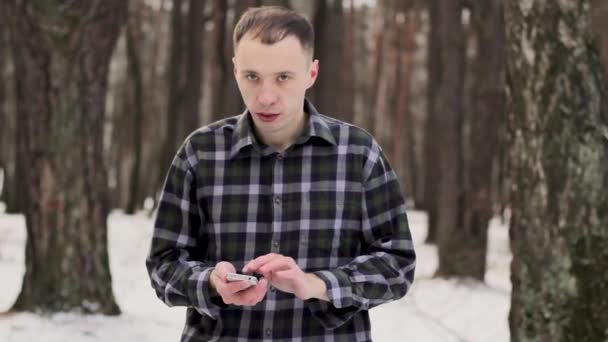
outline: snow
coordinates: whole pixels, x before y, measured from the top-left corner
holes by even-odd
[[[509,341],[508,318],[510,295],[509,267],[511,256],[508,245],[508,228],[497,220],[493,220],[490,228],[487,263],[488,269],[484,283],[471,280],[441,279],[432,277],[438,262],[435,246],[424,244],[426,233],[426,213],[411,210],[409,217],[418,257],[415,283],[407,296],[400,300],[370,310],[373,340],[378,342],[403,341]],[[42,340],[49,342],[80,341],[86,342],[103,341],[121,342],[142,341],[179,341],[185,317],[185,308],[169,308],[157,299],[149,283],[144,263],[151,236],[152,221],[145,213],[128,216],[116,210],[109,217],[109,247],[114,293],[123,313],[115,318],[96,315],[86,316],[70,313],[41,316],[27,313],[11,314],[0,314],[0,341],[19,341]],[[8,310],[19,293],[24,270],[25,224],[23,216],[2,214],[4,206],[0,203],[0,306],[0,312]]]

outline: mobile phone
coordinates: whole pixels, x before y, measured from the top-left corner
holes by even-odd
[[[227,273],[227,281],[229,282],[242,281],[246,281],[251,285],[253,286],[257,284],[258,280],[255,276],[250,276],[242,274],[234,273]]]

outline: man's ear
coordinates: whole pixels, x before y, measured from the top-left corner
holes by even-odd
[[[233,69],[233,73],[236,78],[237,73],[237,69],[235,59],[235,57],[232,57],[233,67],[234,65]]]
[[[318,76],[319,68],[319,60],[315,59],[311,64],[309,71],[310,79],[310,83],[308,87],[309,88],[313,86]]]

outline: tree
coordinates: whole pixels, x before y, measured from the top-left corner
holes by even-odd
[[[591,38],[589,0],[573,1],[506,1],[507,55],[507,73],[510,108],[508,115],[511,177],[513,184],[511,194],[512,216],[510,231],[513,260],[511,269],[512,297],[509,319],[512,341],[608,341],[608,297],[606,293],[608,281],[608,193],[608,147],[606,135],[608,131],[608,107],[606,89],[601,78],[601,68],[597,51]]]
[[[201,0],[189,0],[188,22],[187,37],[188,41],[187,48],[187,61],[185,78],[184,103],[185,101],[184,113],[182,121],[183,125],[181,130],[182,134],[188,134],[200,126],[200,101],[202,94],[203,64],[204,59],[203,54],[204,18],[204,12],[207,1]]]
[[[344,112],[349,107],[344,105],[344,101],[352,101],[351,96],[344,97],[342,78],[344,72],[352,72],[343,63],[345,46],[344,41],[344,13],[341,0],[317,0],[313,20],[315,34],[314,51],[314,58],[319,60],[319,74],[314,86],[309,91],[311,98],[320,112],[347,121],[352,121],[353,114]]]
[[[591,0],[592,18],[592,28],[595,34],[597,43],[599,46],[600,58],[604,74],[604,83],[608,82],[608,23],[605,19],[608,15],[608,1],[602,0]]]
[[[477,255],[467,248],[468,234],[463,228],[462,221],[463,199],[463,159],[462,150],[463,90],[465,70],[465,36],[462,23],[462,4],[460,0],[439,2],[438,15],[441,22],[438,32],[441,46],[439,50],[439,60],[442,66],[441,82],[438,90],[436,107],[434,109],[441,113],[441,119],[437,121],[437,130],[434,134],[438,142],[437,155],[438,168],[440,175],[438,179],[437,197],[437,237],[439,260],[437,274],[441,276],[467,276],[472,275],[470,266]]]
[[[26,268],[21,291],[11,310],[57,311],[78,310],[84,312],[116,314],[120,311],[113,297],[107,249],[108,180],[103,158],[103,138],[105,99],[109,61],[127,12],[127,2],[120,0],[73,2],[68,4],[50,3],[46,1],[23,1],[11,0],[1,2],[3,21],[9,29],[15,67],[17,106],[20,119],[18,130],[23,137],[23,145],[21,150],[29,164],[23,170],[27,238],[26,247]]]
[[[127,24],[126,35],[127,54],[129,77],[131,82],[133,95],[132,118],[132,140],[134,154],[133,159],[133,165],[131,169],[129,192],[129,197],[126,209],[126,214],[133,214],[138,209],[141,202],[140,186],[141,184],[141,173],[143,136],[144,96],[143,78],[142,71],[142,63],[138,47],[136,42],[142,39],[136,39],[141,36],[140,27],[140,19],[138,13],[142,10],[139,8],[139,2],[131,2],[132,8]]]
[[[227,17],[228,5],[225,0],[215,0],[213,4],[213,36],[211,39],[214,47],[212,57],[210,62],[213,67],[210,69],[211,75],[210,99],[212,104],[211,109],[211,121],[216,121],[224,118],[233,115],[237,113],[225,113],[224,110],[226,98],[226,86],[231,78],[233,78],[231,71],[233,69],[231,60],[232,56],[227,56]]]
[[[0,59],[0,105],[0,168],[2,171],[3,185],[0,186],[0,201],[6,202],[6,212],[11,213],[17,213],[23,211],[23,200],[21,182],[21,177],[17,177],[20,173],[19,171],[22,160],[22,156],[17,153],[17,148],[20,144],[21,138],[15,131],[19,118],[14,109],[14,98],[13,89],[10,85],[14,84],[14,69],[10,67],[11,60],[7,26],[0,25]]]
[[[403,189],[407,196],[415,201],[417,190],[417,168],[416,153],[415,124],[411,108],[411,101],[413,97],[411,93],[411,84],[416,48],[415,39],[419,24],[419,6],[417,0],[399,1],[396,15],[398,42],[397,83],[395,91],[396,100],[394,109],[395,123],[392,128],[392,146],[394,157],[394,165],[401,182]]]
[[[13,159],[9,148],[10,130],[10,119],[5,107],[6,100],[5,79],[5,72],[6,58],[8,54],[7,43],[5,36],[5,31],[4,27],[0,27],[0,170],[1,174],[0,179],[0,201],[6,202],[8,198],[7,193],[7,178],[9,166],[9,160]]]
[[[164,121],[166,125],[163,136],[162,148],[160,154],[160,170],[167,170],[176,151],[180,143],[178,138],[179,118],[181,117],[183,97],[183,66],[184,46],[183,37],[184,37],[182,0],[173,0],[172,5],[170,31],[169,56],[166,69],[167,75],[167,88],[168,92],[167,96],[166,117]],[[166,174],[165,172],[159,172],[158,190],[162,187]]]
[[[428,81],[427,86],[427,107],[424,145],[425,183],[424,204],[428,217],[426,243],[436,243],[437,239],[438,211],[438,183],[440,175],[438,156],[439,147],[435,132],[438,130],[439,112],[437,108],[438,89],[441,84],[442,67],[441,58],[440,24],[442,24],[439,15],[439,0],[428,0],[428,9],[430,25],[430,29],[428,37],[427,58]]]
[[[466,241],[462,248],[469,250],[473,254],[469,264],[471,276],[483,281],[486,269],[487,233],[489,224],[494,212],[494,184],[493,179],[496,157],[499,153],[499,129],[505,115],[505,85],[504,72],[505,68],[504,51],[504,39],[503,0],[485,0],[474,2],[472,8],[472,22],[477,42],[476,55],[474,62],[472,110],[469,116],[469,128],[468,145],[470,157],[467,162],[468,186],[465,193],[463,229],[466,233]]]

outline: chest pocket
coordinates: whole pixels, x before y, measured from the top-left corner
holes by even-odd
[[[302,211],[306,211],[310,220],[310,230],[308,238],[308,248],[312,258],[319,258],[324,261],[326,267],[335,267],[350,261],[360,253],[362,237],[361,230],[361,192],[356,189],[347,189],[341,192],[337,191],[335,187],[322,184],[312,184],[310,191],[303,193]]]

